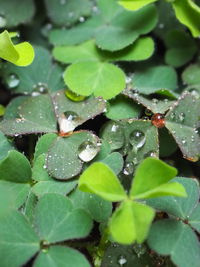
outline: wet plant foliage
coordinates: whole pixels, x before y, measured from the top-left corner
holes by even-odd
[[[199,186],[200,172],[200,64],[199,60],[200,34],[200,1],[185,0],[28,0],[0,0],[0,267],[90,267],[133,267],[199,267],[200,259],[200,190]]]

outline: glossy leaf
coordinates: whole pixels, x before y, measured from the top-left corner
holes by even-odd
[[[56,194],[45,194],[39,201],[36,207],[35,214],[35,220],[34,222],[37,227],[37,231],[39,235],[42,240],[46,240],[48,242],[56,242],[71,239],[84,237],[88,235],[92,227],[92,221],[89,215],[84,210],[80,209],[74,209],[71,201],[67,198],[63,196]]]
[[[198,124],[200,113],[199,107],[200,103],[200,99],[196,98],[193,94],[186,92],[181,95],[181,96],[166,115],[165,120],[165,124],[168,130],[170,131],[181,150],[183,154],[183,156],[189,160],[193,161],[197,161],[200,155],[200,138],[198,130],[199,125]]]
[[[21,134],[40,133],[53,132],[57,132],[56,118],[54,113],[52,101],[48,95],[41,95],[34,97],[29,97],[26,101],[22,103],[19,114],[18,118],[14,120],[14,119],[3,120],[0,124],[0,128],[2,132],[3,132],[7,135],[13,136],[17,136]]]
[[[158,253],[162,255],[170,255],[171,260],[178,266],[183,267],[187,267],[188,263],[193,266],[198,267],[200,260],[200,245],[198,240],[196,236],[192,230],[188,225],[183,223],[182,221],[178,221],[170,219],[166,219],[164,220],[160,220],[154,223],[151,229],[148,239],[148,243],[151,249],[155,250]]]
[[[80,177],[79,182],[79,189],[82,191],[87,192],[94,193],[100,196],[105,199],[113,202],[120,201],[126,199],[126,194],[120,182],[117,177],[114,173],[108,166],[101,162],[95,162],[86,169]]]
[[[4,80],[8,87],[14,90],[19,93],[25,93],[27,94],[32,92],[33,96],[62,89],[64,88],[64,84],[62,78],[62,70],[57,64],[53,64],[51,56],[47,49],[37,46],[35,49],[35,58],[33,63],[25,69],[19,68],[13,65],[9,64],[6,65],[6,70],[5,68],[3,76]],[[14,85],[10,82],[13,74],[18,81]]]
[[[99,150],[98,142],[98,138],[93,134],[87,131],[81,131],[69,136],[64,138],[60,137],[57,138],[49,149],[46,161],[47,168],[49,175],[55,178],[62,180],[68,179],[73,177],[79,174],[82,170],[83,162],[88,162],[94,158],[97,154]]]
[[[25,216],[14,210],[13,212],[6,216],[0,218],[0,252],[1,250],[0,257],[1,265],[4,266],[17,267],[25,264],[39,249],[39,239],[31,227],[27,220]]]
[[[142,243],[146,238],[149,230],[149,228],[154,216],[154,210],[151,208],[145,205],[136,202],[126,201],[120,205],[120,206],[114,213],[110,221],[109,226],[110,231],[112,236],[114,240],[122,244],[130,244],[137,240],[138,243]]]
[[[24,155],[17,151],[13,150],[11,151],[9,151],[7,157],[0,161],[0,179],[3,180],[19,183],[29,183],[31,180],[31,168],[30,164],[28,160]]]
[[[68,26],[78,21],[80,17],[85,17],[89,16],[92,10],[92,3],[88,0],[72,0],[68,1],[52,0],[45,0],[45,4],[47,11],[48,16],[53,23],[60,26]]]
[[[111,216],[112,210],[112,203],[104,200],[100,197],[96,195],[83,192],[78,189],[74,190],[69,196],[69,197],[73,203],[74,207],[83,209],[85,210],[91,215],[92,219],[98,222],[102,222],[107,221],[110,216]]]
[[[64,73],[64,80],[68,87],[74,92],[78,94],[88,96],[92,94],[95,96],[101,96],[105,99],[111,99],[122,91],[125,87],[125,75],[123,71],[119,68],[111,64],[107,63],[95,62],[90,62],[88,65],[88,62],[81,62],[79,63],[75,63],[68,67]],[[77,74],[80,77],[77,80]]]
[[[34,50],[32,46],[27,42],[25,42],[15,45],[13,44],[9,34],[8,31],[5,31],[0,34],[0,58],[1,58],[10,62],[18,66],[26,66],[32,63],[32,62],[34,58]]]
[[[200,7],[191,0],[177,0],[171,3],[174,9],[176,16],[180,22],[188,27],[194,37],[199,37],[200,35],[200,29],[199,25],[200,21]]]
[[[67,247],[60,246],[56,245],[51,247],[46,251],[41,251],[39,255],[37,257],[33,265],[33,267],[44,267],[42,266],[55,267],[57,266],[62,267],[75,267],[79,266],[86,267],[90,267],[89,263],[86,259],[81,253],[74,249]]]
[[[149,4],[158,1],[156,0],[122,0],[118,2],[120,3],[119,4],[123,6],[125,8],[129,10],[134,10],[134,11],[139,9]]]
[[[175,71],[172,67],[168,66],[161,65],[159,66],[155,66],[137,71],[134,74],[132,81],[133,88],[139,92],[139,93],[148,94],[154,93],[159,90],[164,89],[175,90],[177,87],[177,75]]]
[[[114,0],[110,0],[108,3],[106,0],[102,0],[98,2],[99,13],[94,15],[93,17],[73,28],[69,30],[53,30],[50,35],[50,41],[55,45],[72,45],[81,43],[94,37],[97,46],[103,49],[111,51],[116,51],[124,48],[131,44],[142,34],[146,34],[154,28],[157,21],[157,17],[156,10],[154,6],[148,6],[136,12],[132,11],[127,11],[118,5],[118,3]],[[141,19],[146,22],[141,24]],[[123,35],[123,38],[120,37]]]

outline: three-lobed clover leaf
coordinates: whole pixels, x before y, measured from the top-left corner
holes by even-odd
[[[0,34],[0,58],[1,58],[10,62],[18,66],[26,66],[30,64],[31,64],[34,58],[34,50],[32,46],[27,42],[23,42],[16,45],[14,45],[11,39],[9,32],[5,30],[5,31]]]
[[[110,232],[115,241],[124,244],[129,244],[135,241],[142,243],[147,237],[150,226],[155,214],[154,210],[148,206],[135,200],[167,195],[186,196],[185,188],[180,183],[168,183],[176,174],[176,169],[155,158],[147,158],[137,167],[135,177],[128,197],[117,177],[109,167],[101,162],[95,162],[86,169],[80,177],[79,182],[79,189],[85,192],[88,192],[96,194],[107,200],[115,202],[122,202],[113,214],[109,222],[109,226]]]

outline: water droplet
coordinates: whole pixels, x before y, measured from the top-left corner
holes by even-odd
[[[68,89],[66,89],[65,92],[66,97],[71,100],[75,102],[79,102],[84,100],[86,97],[87,96],[82,96],[75,93]]]
[[[2,15],[0,15],[0,28],[2,28],[6,26],[7,22],[6,18]]]
[[[161,29],[165,28],[164,27],[164,24],[162,23],[161,23],[157,26]]]
[[[184,145],[187,143],[185,139],[182,139],[181,143]]]
[[[157,105],[158,103],[158,99],[154,98],[152,100],[153,105]]]
[[[132,80],[132,78],[128,76],[126,78],[126,84],[130,84]]]
[[[61,115],[61,116],[58,120],[59,125],[60,129],[60,132],[63,133],[67,133],[72,131],[79,125],[80,119],[80,118],[77,113],[76,113],[72,111],[68,111]]]
[[[182,111],[178,116],[178,117],[181,123],[182,122],[183,122],[185,118],[185,115]]]
[[[148,116],[152,116],[152,111],[150,109],[146,108],[145,111],[145,115]]]
[[[60,4],[62,5],[66,4],[66,0],[60,0]]]
[[[144,154],[144,158],[151,157],[157,157],[158,155],[159,154],[155,151],[150,151]]]
[[[93,12],[96,13],[99,11],[97,6],[93,6],[92,9]]]
[[[156,127],[159,128],[163,128],[165,125],[165,120],[164,115],[160,113],[157,113],[153,115],[151,119],[152,124]]]
[[[190,89],[189,92],[191,92],[192,96],[193,96],[197,99],[199,99],[200,98],[200,94],[198,90],[194,89]]]
[[[14,88],[18,86],[20,82],[20,81],[17,75],[15,74],[11,74],[7,77],[6,82],[9,88]]]
[[[125,175],[129,175],[133,173],[134,169],[134,166],[132,162],[128,162],[127,164],[126,162],[125,168],[124,166],[123,172]]]
[[[173,111],[170,115],[170,117],[173,121],[175,118],[175,113]]]
[[[167,99],[168,98],[164,99],[164,103],[166,103],[166,104],[170,101]]]
[[[84,22],[85,20],[85,19],[82,15],[79,19],[79,22]]]
[[[121,255],[118,260],[119,265],[122,266],[127,263],[127,259],[123,256]]]
[[[133,146],[136,150],[143,147],[146,141],[146,139],[145,135],[142,131],[138,130],[134,130],[129,136],[129,141]]]
[[[88,162],[92,160],[97,154],[99,150],[99,147],[95,144],[89,141],[86,141],[80,145],[78,149],[78,155],[81,160],[85,162]]]

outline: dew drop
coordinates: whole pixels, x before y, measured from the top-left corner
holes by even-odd
[[[32,96],[36,96],[42,94],[44,94],[48,92],[48,88],[47,84],[39,82],[38,84],[33,86],[33,89]]]
[[[158,99],[154,98],[152,100],[153,105],[157,105],[158,103]]]
[[[157,157],[158,152],[157,154],[157,152],[152,150],[153,151],[150,151],[144,154],[144,158],[151,157]]]
[[[104,132],[102,137],[110,144],[110,148],[113,150],[121,148],[124,144],[125,138],[124,134],[124,130],[123,127],[115,122],[111,122],[113,123],[109,123]]]
[[[11,74],[7,77],[6,82],[9,88],[14,88],[18,86],[20,82],[20,81],[17,75],[15,74]]]
[[[122,266],[127,263],[127,259],[123,256],[121,254],[118,260],[119,267],[120,266]]]
[[[152,124],[156,127],[159,128],[163,128],[165,126],[165,122],[164,115],[160,113],[157,113],[153,115],[151,119]]]
[[[145,135],[142,131],[138,130],[134,130],[129,136],[129,141],[131,144],[136,150],[142,148],[144,145],[146,141],[146,139]]]
[[[178,116],[178,117],[181,123],[182,122],[183,122],[185,118],[185,115],[182,111]]]
[[[132,162],[128,162],[128,164],[127,162],[123,170],[124,175],[128,175],[132,174],[134,170],[134,166]]]
[[[0,28],[2,28],[6,26],[7,22],[6,18],[2,15],[0,15]]]
[[[190,89],[192,90],[188,90],[191,92],[192,96],[193,96],[197,99],[199,99],[200,97],[199,91],[198,91],[195,89]]]
[[[96,145],[98,144],[95,144],[89,141],[86,141],[84,142],[79,146],[78,151],[78,156],[82,161],[87,162],[91,161],[97,154],[99,150],[98,146]]]
[[[72,131],[79,125],[80,119],[80,118],[77,113],[76,113],[72,111],[68,111],[64,113],[63,113],[59,119],[58,120],[59,125],[60,129],[60,132],[63,133],[67,133]]]
[[[184,145],[187,143],[185,139],[182,139],[181,143]]]
[[[80,21],[81,23],[85,21],[85,19],[82,15],[79,19],[79,23]]]
[[[126,84],[130,84],[132,80],[132,78],[128,76],[126,78]]]
[[[175,113],[173,111],[170,115],[170,117],[172,120],[175,119]]]
[[[71,100],[75,102],[79,102],[84,100],[86,97],[87,96],[82,96],[75,93],[68,89],[66,89],[65,92],[66,97]]]

